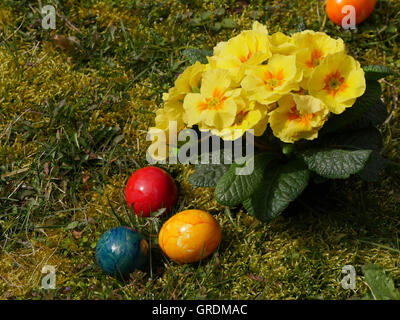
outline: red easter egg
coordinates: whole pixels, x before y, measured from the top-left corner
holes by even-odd
[[[133,209],[136,215],[146,217],[162,208],[166,208],[166,213],[177,203],[177,187],[171,176],[165,171],[159,168],[152,166],[147,166],[136,171],[132,174],[127,183],[125,191],[125,195],[128,207],[133,206]]]

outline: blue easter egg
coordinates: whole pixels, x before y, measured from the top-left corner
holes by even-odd
[[[127,227],[116,227],[105,232],[98,241],[96,248],[96,260],[101,269],[108,275],[117,276],[124,278],[134,271],[134,270],[143,268],[146,262],[148,246],[147,242],[142,235],[131,228]]]

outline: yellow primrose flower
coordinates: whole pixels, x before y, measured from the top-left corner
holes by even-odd
[[[308,95],[289,94],[282,97],[278,102],[279,107],[271,112],[270,113],[269,122],[274,135],[284,142],[289,143],[293,143],[300,139],[312,140],[318,137],[318,132],[328,118],[329,110],[325,104],[320,100]]]
[[[198,92],[202,75],[206,68],[206,65],[196,61],[196,63],[186,68],[184,72],[176,79],[175,83],[175,89],[178,94],[184,94],[192,92]]]
[[[364,72],[358,61],[343,52],[341,52],[329,56],[317,67],[314,70],[308,83],[309,91],[310,94],[322,100],[327,105],[331,112],[338,114],[342,113],[347,108],[352,106],[358,97],[360,97],[365,92],[366,84]]]
[[[184,111],[181,103],[171,104],[176,103],[172,100],[168,100],[164,107],[156,110],[155,127],[151,127],[148,132],[152,143],[149,149],[151,153],[153,158],[159,161],[166,159],[168,156],[170,139],[169,138],[170,130],[171,128],[173,132],[175,128],[177,133],[185,128],[184,120],[183,122]],[[171,121],[176,121],[176,126]],[[172,134],[176,134],[174,132]]]
[[[335,40],[322,32],[317,32],[310,30],[306,30],[295,34],[292,37],[297,50],[297,62],[299,67],[303,69],[305,80],[309,77],[314,68],[318,66],[328,55],[346,50],[342,39]]]
[[[160,120],[164,116],[168,114],[169,120],[174,120],[178,121],[178,127],[182,127],[183,123],[181,122],[186,122],[185,113],[183,107],[183,101],[187,93],[198,92],[200,87],[201,79],[202,75],[205,70],[207,66],[197,61],[195,64],[186,68],[184,72],[177,78],[175,82],[175,86],[169,89],[168,93],[164,93],[162,97],[164,104],[163,113],[156,116],[156,127],[160,127],[157,124],[157,116]]]
[[[272,54],[276,54],[276,53],[280,54],[287,55],[295,54],[296,47],[294,43],[294,41],[291,37],[286,35],[281,32],[277,32],[273,34],[268,36],[272,53]]]
[[[211,132],[212,134],[220,136],[224,140],[235,140],[241,137],[247,130],[252,129],[254,130],[254,135],[259,136],[263,134],[267,127],[268,121],[268,111],[266,107],[254,101],[253,101],[243,105],[236,115],[234,121],[232,125],[222,130],[212,129]]]
[[[245,72],[247,74],[241,83],[242,88],[247,92],[249,100],[255,100],[260,103],[267,105],[279,100],[281,96],[293,90],[299,90],[299,83],[302,78],[302,70],[296,67],[296,56],[292,55],[286,56],[278,54],[274,54],[267,64],[256,67],[250,68]]]
[[[178,127],[183,127],[186,122],[186,116],[185,111],[183,107],[183,102],[185,95],[175,95],[164,103],[163,111],[163,115],[158,117],[163,118],[161,117],[166,117],[170,120],[176,120],[178,123]],[[156,116],[156,126],[159,127],[157,124],[157,117],[159,116]]]
[[[179,75],[175,82],[173,87],[169,89],[168,93],[164,93],[162,97],[164,101],[173,100],[181,100],[183,103],[184,96],[188,93],[194,92],[198,92],[200,87],[201,79],[203,73],[208,66],[197,61],[192,65],[185,69],[183,73]]]
[[[214,55],[208,58],[211,69],[222,69],[229,70],[233,82],[236,84],[240,83],[241,79],[243,78],[246,67],[251,66],[258,65],[270,58],[272,54],[270,48],[266,28],[265,31],[260,24],[255,24],[255,30],[247,30],[232,38],[226,42],[219,43],[214,49]]]
[[[204,123],[206,125],[220,130],[231,125],[235,118],[238,104],[242,104],[241,89],[231,89],[231,79],[228,71],[220,69],[210,69],[203,74],[203,77],[201,82],[200,93],[190,93],[186,95],[183,106],[186,113],[187,121],[188,126]]]
[[[158,109],[156,112],[155,123],[157,124],[154,126],[163,130],[167,130],[169,125],[169,121],[177,121],[177,126],[178,132],[185,127],[184,120],[183,121],[184,115],[184,111],[182,103],[176,102],[169,100],[164,106],[164,108]]]

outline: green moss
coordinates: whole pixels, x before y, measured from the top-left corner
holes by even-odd
[[[270,31],[294,32],[302,20],[308,28],[344,38],[349,52],[363,64],[383,63],[397,71],[400,67],[400,54],[396,29],[400,29],[400,21],[396,14],[400,9],[399,2],[379,1],[373,15],[355,32],[343,31],[327,20],[321,1],[250,1],[250,5],[242,7],[235,1],[147,1],[143,3],[128,1],[86,1],[81,5],[75,1],[65,1],[57,7],[68,19],[68,23],[58,18],[55,34],[76,37],[80,43],[66,50],[56,47],[50,31],[41,29],[38,12],[32,13],[27,1],[7,2],[0,8],[0,123],[0,288],[0,298],[142,299],[146,298],[175,299],[343,299],[358,297],[367,291],[361,275],[361,265],[371,262],[382,265],[400,286],[400,261],[398,240],[400,212],[399,198],[400,180],[398,169],[390,168],[379,183],[365,185],[356,179],[334,183],[321,204],[321,194],[313,196],[313,191],[270,224],[262,224],[238,208],[232,210],[230,219],[215,201],[212,189],[194,188],[186,181],[193,168],[186,166],[165,166],[178,182],[180,190],[179,209],[202,208],[214,214],[223,227],[223,238],[217,253],[199,264],[179,265],[163,258],[152,239],[152,266],[144,272],[136,272],[127,284],[104,275],[95,264],[94,257],[96,241],[104,231],[119,224],[114,215],[128,217],[122,190],[129,175],[137,168],[146,165],[146,130],[154,124],[154,112],[161,104],[161,96],[188,64],[181,52],[190,47],[209,49],[250,26],[255,18],[267,25]],[[394,76],[382,81],[383,97],[393,119],[382,127],[385,140],[384,154],[395,163],[400,161],[398,107],[399,78]],[[57,290],[51,292],[40,289],[41,269],[46,263],[57,267]],[[358,273],[356,290],[343,290],[340,284],[342,266],[352,264]],[[154,233],[163,221],[133,221],[144,234]],[[238,28],[220,27],[223,18]],[[71,230],[67,226],[76,220],[79,224]],[[199,16],[201,24],[193,23]]]

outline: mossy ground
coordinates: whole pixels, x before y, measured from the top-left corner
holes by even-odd
[[[153,246],[151,269],[133,274],[130,281],[122,282],[103,274],[96,265],[94,258],[96,241],[104,231],[119,224],[113,213],[124,216],[127,211],[123,196],[124,183],[134,170],[145,165],[146,129],[154,123],[154,110],[161,105],[161,95],[172,85],[175,78],[188,64],[181,52],[188,47],[211,49],[218,41],[225,40],[251,25],[254,18],[267,24],[270,31],[294,32],[302,21],[309,28],[343,38],[350,53],[363,64],[385,64],[398,72],[400,68],[400,1],[379,0],[372,16],[354,32],[336,27],[326,18],[323,1],[257,1],[89,1],[52,1],[58,11],[56,31],[43,30],[37,2],[4,0],[0,7],[0,298],[7,299],[153,299],[338,299],[357,298],[367,291],[360,267],[369,262],[381,264],[400,288],[400,174],[393,167],[385,171],[380,182],[368,184],[353,178],[343,182],[336,182],[320,192],[310,189],[301,202],[293,204],[284,215],[269,224],[263,224],[249,216],[240,208],[232,209],[230,215],[213,200],[212,190],[191,187],[186,180],[192,168],[176,165],[166,167],[180,185],[179,208],[204,208],[214,214],[223,227],[223,238],[217,254],[199,264],[179,265],[162,258]],[[384,155],[395,163],[400,161],[400,131],[398,101],[400,78],[393,76],[382,81],[383,96],[391,117],[381,129],[385,140]],[[340,283],[342,267],[347,264],[354,265],[358,274],[356,290],[344,290]],[[57,270],[57,290],[40,289],[43,265],[54,265]],[[138,226],[142,232],[156,232],[157,222],[150,220]],[[59,36],[76,37],[68,41]]]

